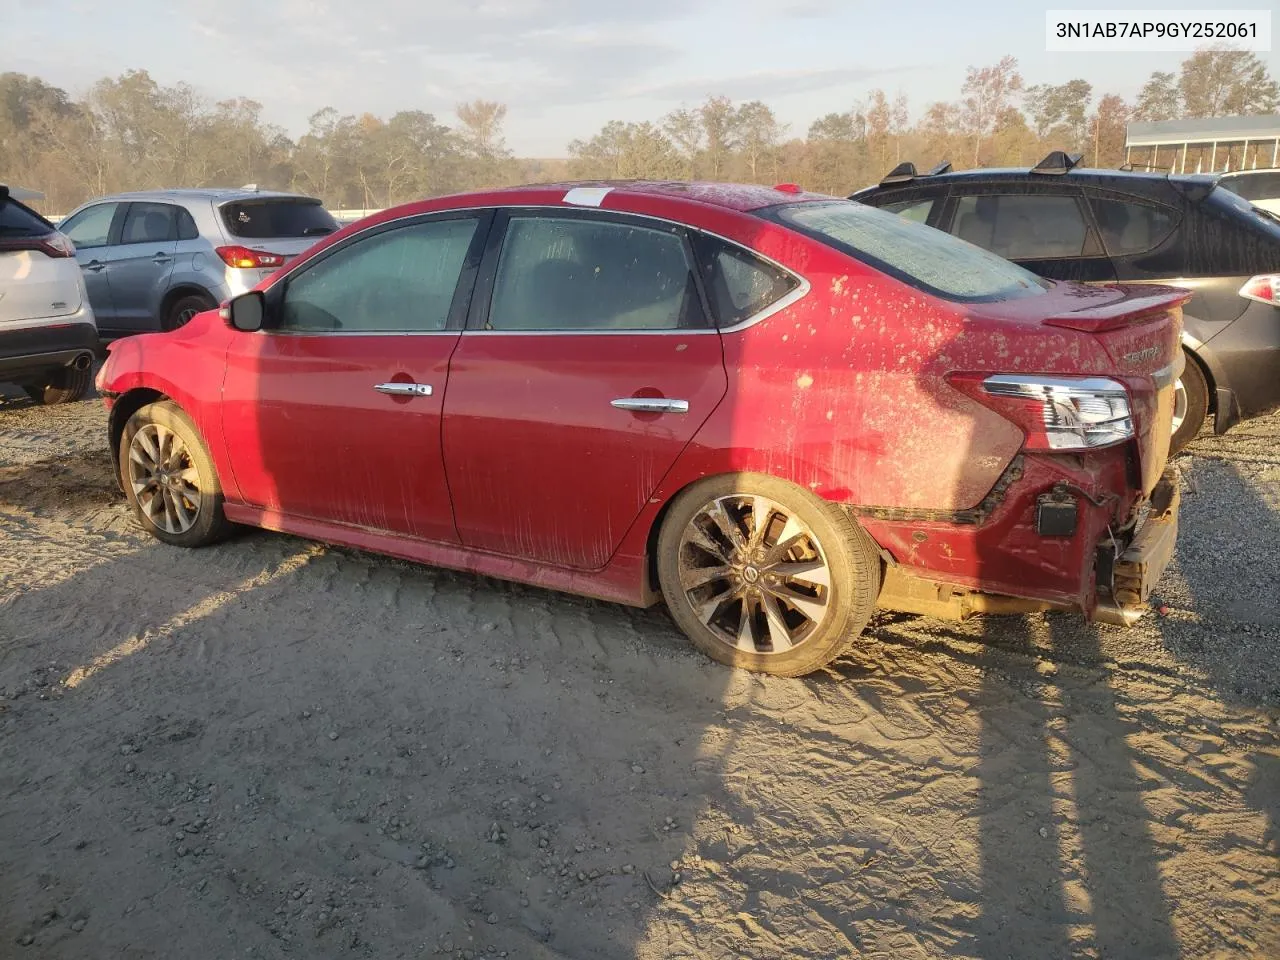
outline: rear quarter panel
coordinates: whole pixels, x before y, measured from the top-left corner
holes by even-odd
[[[753,247],[807,279],[811,290],[797,303],[741,331],[723,334],[728,393],[663,485],[667,493],[703,475],[730,472],[759,472],[781,477],[833,501],[858,505],[951,511],[979,504],[1022,445],[1022,432],[1010,422],[951,387],[945,377],[953,371],[1030,371],[1076,373],[1104,359],[1094,340],[1075,331],[1057,331],[1023,319],[980,317],[965,307],[935,299],[827,247],[766,222],[719,223],[721,234]]]

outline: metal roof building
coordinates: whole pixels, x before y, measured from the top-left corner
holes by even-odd
[[[1149,169],[1164,169],[1173,172],[1209,172],[1276,167],[1280,158],[1280,114],[1254,116],[1245,116],[1129,123],[1126,129],[1126,163]]]

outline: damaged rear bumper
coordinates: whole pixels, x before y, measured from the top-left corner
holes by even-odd
[[[1147,610],[1146,602],[1172,559],[1176,545],[1181,494],[1175,468],[1167,468],[1152,492],[1148,516],[1129,544],[1117,553],[1104,554],[1099,563],[1098,576],[1099,595],[1091,619],[1098,622],[1127,626],[1136,622]]]

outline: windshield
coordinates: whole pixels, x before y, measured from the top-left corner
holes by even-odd
[[[221,213],[224,224],[233,236],[246,239],[299,238],[323,236],[336,231],[339,225],[318,200],[283,198],[231,202],[222,206]]]
[[[862,261],[918,289],[951,301],[971,302],[1003,300],[1042,294],[1049,284],[1036,275],[992,253],[933,228],[857,202],[835,201],[827,203],[811,202],[772,208],[762,214]]]

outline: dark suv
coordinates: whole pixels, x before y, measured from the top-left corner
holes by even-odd
[[[1189,288],[1195,294],[1186,306],[1183,345],[1189,357],[1175,402],[1173,447],[1176,451],[1197,434],[1207,415],[1213,413],[1216,433],[1280,404],[1280,219],[1216,184],[1216,177],[1077,168],[1078,157],[1055,152],[1032,169],[981,169],[953,173],[947,163],[920,175],[910,163],[900,164],[879,184],[854,193],[851,198],[944,230],[1054,280],[1165,283]]]

